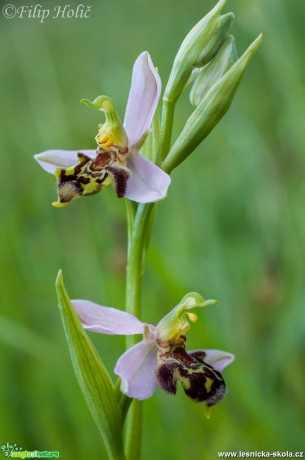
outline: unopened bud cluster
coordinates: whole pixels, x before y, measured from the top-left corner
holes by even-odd
[[[233,12],[220,15],[226,0],[220,0],[214,8],[200,21],[194,27],[185,38],[176,56],[165,92],[164,97],[165,114],[170,113],[169,107],[174,106],[184,89],[191,83],[190,100],[195,109],[171,149],[163,156],[164,160],[162,166],[166,172],[170,172],[177,166],[195,149],[217,124],[229,108],[231,104],[240,81],[251,58],[260,44],[262,38],[262,34],[253,42],[242,56],[238,59],[233,36],[228,34],[234,18]]]

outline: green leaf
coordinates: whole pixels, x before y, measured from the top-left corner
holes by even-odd
[[[113,385],[108,373],[102,361],[84,329],[83,328],[75,311],[72,305],[63,283],[62,272],[59,271],[56,283],[56,287],[60,310],[66,337],[75,373],[83,394],[104,441],[110,459],[115,460],[124,460],[122,433],[122,429],[121,412],[115,399]]]

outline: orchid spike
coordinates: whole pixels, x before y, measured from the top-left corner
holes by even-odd
[[[122,335],[143,334],[143,340],[129,349],[118,359],[114,371],[121,379],[121,391],[129,397],[141,400],[151,397],[158,385],[167,393],[176,394],[177,388],[177,381],[181,383],[185,393],[194,401],[205,403],[207,408],[221,401],[226,392],[226,388],[221,371],[234,360],[234,355],[218,350],[201,350],[185,351],[186,333],[190,327],[189,321],[196,322],[197,316],[190,309],[206,306],[217,303],[213,300],[204,300],[198,293],[190,293],[185,296],[178,305],[155,326],[144,323],[129,313],[108,307],[98,305],[90,301],[84,300],[73,300],[72,304],[81,321],[84,328],[93,332],[108,334],[118,334]]]
[[[139,153],[152,122],[159,101],[161,90],[161,81],[148,52],[143,52],[136,60],[133,69],[131,86],[127,103],[124,123],[122,124],[111,99],[106,96],[100,96],[91,102],[86,99],[81,100],[91,107],[104,112],[106,121],[100,128],[96,137],[97,150],[79,150],[75,151],[49,150],[33,156],[44,170],[55,175],[57,182],[58,201],[52,204],[57,207],[62,207],[78,197],[95,194],[111,183],[113,183],[117,197],[124,197],[140,203],[154,202],[163,199],[166,195],[171,180],[169,176],[160,168]]]

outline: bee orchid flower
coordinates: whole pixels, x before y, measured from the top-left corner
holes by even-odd
[[[96,138],[97,150],[78,150],[74,151],[56,150],[49,150],[33,156],[44,170],[56,175],[58,201],[52,204],[57,207],[62,207],[78,197],[95,194],[111,183],[113,184],[118,197],[125,197],[140,203],[153,202],[165,198],[171,178],[160,168],[139,153],[148,133],[159,101],[161,90],[161,81],[148,52],[143,52],[136,60],[133,68],[132,79],[125,115],[124,123],[122,124],[110,98],[106,96],[100,96],[93,101],[81,100],[89,106],[104,112],[106,120],[100,127]]]
[[[144,323],[129,313],[112,308],[101,306],[86,300],[73,300],[72,304],[81,321],[83,328],[96,333],[129,335],[136,334],[143,334],[143,340],[130,348],[118,359],[114,371],[121,379],[121,391],[129,397],[143,400],[151,397],[158,385],[167,393],[176,394],[177,388],[177,381],[181,383],[184,391],[192,400],[205,403],[207,410],[216,403],[220,402],[226,393],[226,386],[221,371],[234,360],[234,356],[229,353],[215,349],[186,351],[186,333],[190,327],[190,322],[196,322],[197,316],[190,309],[215,304],[215,300],[204,300],[198,293],[189,293],[182,299],[178,305],[155,326]]]

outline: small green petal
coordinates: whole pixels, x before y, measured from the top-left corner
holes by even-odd
[[[197,316],[193,313],[188,313],[187,310],[194,308],[217,304],[217,300],[205,300],[200,294],[193,292],[184,296],[178,305],[159,322],[156,328],[156,333],[157,339],[164,340],[172,340],[181,335],[186,333],[190,327],[188,319],[195,323]]]
[[[128,138],[119,116],[116,111],[113,102],[109,97],[103,95],[98,97],[92,102],[87,99],[82,99],[80,102],[85,104],[90,107],[104,112],[106,120],[101,126],[96,137],[97,142],[102,147],[105,152],[114,146],[124,149],[128,146]]]

